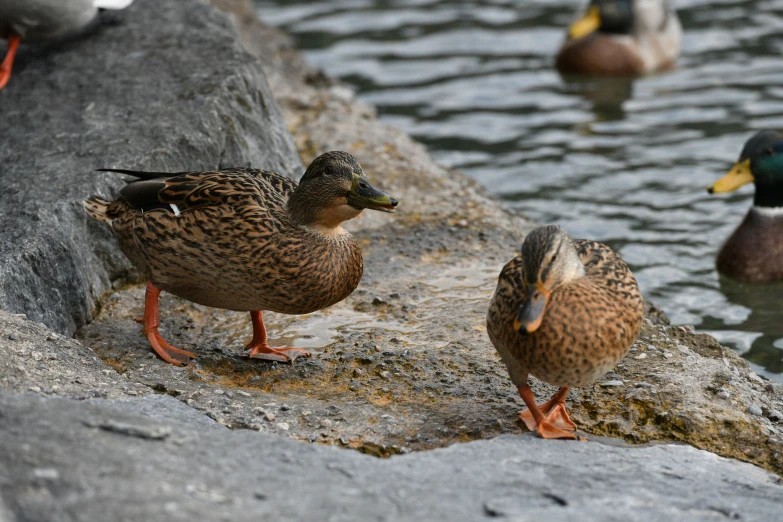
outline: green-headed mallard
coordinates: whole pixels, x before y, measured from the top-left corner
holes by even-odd
[[[753,205],[742,222],[719,251],[716,262],[718,272],[733,279],[752,282],[767,282],[783,280],[783,133],[773,130],[763,130],[752,136],[744,145],[738,161],[724,177],[707,188],[709,193],[731,192],[752,181],[756,187]]]
[[[21,40],[34,42],[57,38],[77,31],[88,25],[95,17],[100,9],[122,9],[131,4],[133,0],[0,0],[0,36],[8,41],[8,49],[0,67],[0,90],[6,85],[10,77],[16,53]]]
[[[176,365],[187,363],[195,354],[170,346],[158,333],[158,294],[163,290],[201,305],[240,311],[250,311],[254,330],[253,339],[247,346],[249,357],[286,362],[310,353],[298,348],[270,348],[261,314],[266,310],[288,314],[307,314],[344,300],[357,286],[364,270],[361,251],[353,236],[341,227],[342,222],[357,217],[365,208],[393,213],[398,202],[395,198],[371,185],[354,157],[346,152],[330,152],[317,157],[309,166],[298,184],[289,178],[268,171],[244,168],[171,174],[105,169],[138,177],[123,188],[115,202],[93,197],[84,202],[89,215],[108,224],[128,258],[149,280],[145,299],[144,332],[155,351],[165,360]]]
[[[613,251],[601,243],[583,240],[573,240],[558,226],[549,225],[536,228],[527,235],[521,247],[521,253],[503,268],[487,314],[487,331],[528,409],[520,413],[527,427],[542,437],[578,439],[575,426],[566,413],[565,402],[569,387],[590,384],[607,372],[623,358],[639,335],[643,314],[643,301],[635,279],[625,262]],[[560,389],[546,404],[537,405],[528,381],[529,374]]]
[[[566,39],[556,58],[556,68],[564,74],[623,76],[636,76],[673,67],[680,52],[682,36],[682,29],[675,11],[669,9],[664,0],[591,0],[585,14],[570,27]]]

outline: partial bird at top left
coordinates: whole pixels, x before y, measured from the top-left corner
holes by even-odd
[[[123,9],[131,4],[134,0],[0,0],[0,36],[8,41],[8,46],[5,56],[0,65],[0,89],[4,88],[10,79],[14,61],[20,41],[39,42],[57,38],[83,30],[96,17],[100,9]]]

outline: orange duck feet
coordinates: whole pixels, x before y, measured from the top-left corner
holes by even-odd
[[[563,387],[547,402],[541,405],[536,404],[531,388],[527,386],[519,387],[519,394],[528,406],[528,409],[521,411],[519,415],[530,431],[535,432],[537,436],[544,438],[557,439],[586,440],[575,433],[577,427],[571,420],[565,408],[565,398],[568,392],[569,387]]]
[[[191,352],[179,349],[168,344],[158,331],[159,323],[158,299],[160,294],[160,290],[150,282],[148,282],[145,297],[145,304],[144,317],[135,320],[143,324],[143,331],[154,351],[165,361],[174,365],[179,366],[187,364],[197,356]]]
[[[309,357],[312,355],[307,351],[299,348],[287,347],[272,348],[268,344],[266,331],[263,319],[263,311],[251,311],[251,320],[253,327],[253,340],[244,348],[251,351],[246,357],[252,358],[283,362],[292,362],[299,357]]]
[[[6,54],[3,60],[0,64],[0,90],[4,88],[8,82],[11,76],[14,61],[20,41],[19,36],[12,34],[7,37],[8,47]]]
[[[267,343],[253,345],[252,341],[245,349],[251,350],[247,357],[252,358],[283,362],[292,362],[299,357],[310,357],[311,355],[308,351],[298,348],[291,347],[271,348]]]
[[[155,352],[165,361],[177,366],[187,365],[191,359],[195,359],[196,355],[191,352],[174,347],[168,344],[158,331],[157,326],[149,329],[145,328],[145,334]]]
[[[562,430],[575,431],[576,426],[569,417],[564,404],[558,404],[550,405],[551,401],[539,406],[544,416],[545,421]],[[535,431],[537,424],[529,408],[521,411],[519,415],[527,427],[531,431]]]

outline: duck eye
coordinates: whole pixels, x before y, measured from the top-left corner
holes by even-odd
[[[326,166],[324,169],[324,174],[328,175],[332,175],[334,172],[334,168],[331,166]]]
[[[550,261],[552,263],[554,263],[555,262],[557,258],[557,254],[553,255]]]
[[[772,156],[775,155],[775,151],[774,148],[769,148],[765,150],[765,154],[768,156]]]

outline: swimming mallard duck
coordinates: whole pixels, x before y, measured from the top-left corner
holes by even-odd
[[[122,9],[131,4],[133,0],[0,0],[0,37],[5,38],[9,44],[5,57],[0,65],[0,90],[9,82],[16,53],[21,40],[34,42],[57,38],[80,30],[88,25],[95,17],[100,9]]]
[[[680,52],[682,36],[682,29],[675,11],[669,9],[664,0],[591,0],[585,14],[570,27],[566,39],[556,58],[556,68],[564,74],[623,76],[637,76],[672,67]]]
[[[240,311],[250,311],[254,332],[252,340],[246,347],[249,357],[286,362],[310,353],[298,348],[273,348],[268,345],[263,318],[264,309],[287,314],[307,314],[344,300],[356,288],[364,271],[361,251],[353,236],[341,227],[342,222],[357,217],[364,208],[394,213],[398,200],[370,185],[355,157],[345,152],[328,152],[313,160],[299,183],[273,172],[244,168],[171,174],[104,169],[137,177],[121,190],[115,202],[93,197],[84,202],[86,211],[91,216],[108,224],[127,257],[148,279],[142,328],[154,350],[167,362],[177,365],[187,363],[195,354],[170,346],[158,333],[158,299],[161,289],[201,305]]]
[[[751,282],[767,282],[783,280],[783,133],[772,130],[763,130],[752,136],[745,144],[737,162],[727,174],[707,189],[709,193],[731,192],[752,181],[756,187],[753,205],[742,222],[722,247],[717,257],[716,264],[718,272],[733,279]]]
[[[491,341],[499,353],[528,409],[519,414],[528,427],[544,438],[579,439],[565,409],[565,400],[570,387],[590,384],[616,365],[626,354],[639,335],[643,314],[643,301],[635,279],[625,262],[608,247],[598,242],[572,239],[557,225],[545,225],[532,230],[523,241],[520,255],[507,263],[501,272],[496,290],[488,309],[487,330]],[[528,382],[528,374],[561,389],[547,402],[538,406]]]

